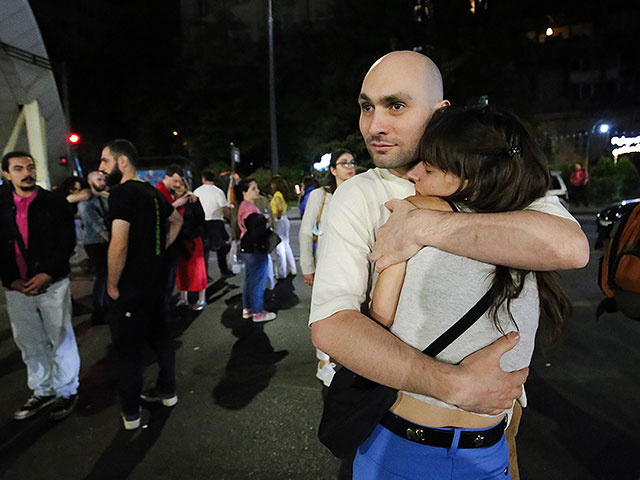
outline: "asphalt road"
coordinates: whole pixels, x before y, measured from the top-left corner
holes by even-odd
[[[317,441],[315,431],[321,411],[321,384],[314,378],[316,361],[306,322],[310,292],[298,274],[294,283],[301,303],[291,309],[279,311],[277,320],[260,326],[242,320],[238,304],[241,276],[214,282],[208,290],[209,306],[198,315],[186,310],[172,324],[177,360],[177,374],[180,402],[172,410],[161,407],[143,409],[143,428],[131,433],[123,430],[114,389],[114,367],[107,326],[90,326],[87,314],[74,317],[82,364],[79,408],[61,423],[50,423],[45,415],[17,422],[11,416],[28,396],[25,369],[12,339],[4,304],[0,306],[0,374],[3,400],[0,404],[0,477],[6,480],[47,479],[170,479],[185,478],[238,480],[245,479],[335,479],[341,464]],[[525,480],[610,479],[637,479],[640,474],[640,421],[636,404],[639,396],[640,324],[612,314],[596,322],[593,312],[601,297],[596,281],[598,252],[593,252],[588,268],[562,274],[574,305],[574,316],[560,342],[551,348],[538,347],[527,384],[529,407],[525,410],[518,439],[521,475]],[[74,299],[87,304],[92,278],[75,273],[73,281]],[[156,371],[151,353],[147,352],[146,382],[151,385]],[[596,232],[591,215],[580,219],[591,239]],[[300,222],[292,221],[294,239]]]

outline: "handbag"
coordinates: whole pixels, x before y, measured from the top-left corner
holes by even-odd
[[[366,440],[397,398],[397,390],[365,378],[343,367],[335,374],[324,400],[324,407],[318,431],[319,440],[338,458],[344,458],[354,453],[358,446]],[[433,358],[443,350],[469,328],[487,311],[492,302],[488,291],[466,314],[422,351]]]
[[[263,244],[262,246],[266,254],[267,253],[271,253],[277,246],[281,241],[280,237],[278,236],[272,228],[267,228],[263,238]]]

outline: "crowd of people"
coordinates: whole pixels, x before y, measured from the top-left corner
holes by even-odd
[[[516,116],[496,107],[452,108],[444,97],[440,71],[429,58],[415,52],[393,52],[376,61],[365,77],[359,97],[361,133],[376,167],[356,176],[356,157],[347,149],[332,151],[327,185],[321,186],[313,176],[303,178],[300,199],[300,266],[305,283],[313,288],[309,322],[317,359],[316,377],[329,388],[336,373],[334,359],[362,376],[398,390],[396,401],[353,453],[353,479],[432,478],[517,478],[515,435],[526,398],[523,389],[539,323],[551,337],[559,333],[571,307],[550,270],[582,267],[588,258],[588,243],[578,224],[555,198],[545,196],[550,171],[532,136]],[[166,328],[171,309],[189,307],[189,292],[197,293],[196,312],[206,308],[210,250],[216,252],[221,276],[232,276],[236,257],[244,266],[241,317],[256,324],[276,320],[276,310],[297,302],[292,281],[297,272],[287,211],[292,191],[278,174],[270,179],[268,196],[262,195],[255,178],[233,180],[233,196],[218,187],[214,172],[203,172],[202,185],[191,192],[183,166],[171,165],[155,187],[137,178],[138,152],[128,140],[113,140],[103,146],[100,167],[84,180],[74,177],[52,192],[37,187],[34,159],[26,152],[10,152],[2,158],[2,172],[12,188],[4,188],[0,200],[1,271],[14,338],[23,355],[32,395],[15,414],[16,419],[28,418],[52,403],[51,418],[63,419],[76,405],[80,361],[71,322],[69,259],[76,245],[75,214],[81,220],[83,244],[96,275],[93,293],[93,321],[108,322],[118,362],[118,390],[124,428],[139,428],[141,402],[156,402],[170,408],[178,402],[175,380],[175,353]],[[471,327],[433,358],[420,352],[485,298],[489,300]],[[158,359],[159,371],[155,387],[142,392],[141,343],[148,342]]]

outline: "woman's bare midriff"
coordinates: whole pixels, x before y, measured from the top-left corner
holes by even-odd
[[[416,424],[433,427],[449,427],[470,428],[474,429],[481,428],[489,428],[499,423],[504,418],[504,414],[498,417],[486,417],[461,410],[456,410],[425,403],[410,396],[399,392],[397,400],[393,405],[390,410],[401,417]]]

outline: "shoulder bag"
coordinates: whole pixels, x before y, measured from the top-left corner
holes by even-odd
[[[318,432],[319,439],[336,457],[344,458],[350,455],[363,443],[396,400],[397,390],[377,383],[342,367],[335,375],[324,399],[324,408]],[[491,303],[488,291],[466,314],[426,348],[423,352],[433,358],[443,350],[469,328],[487,311]]]

